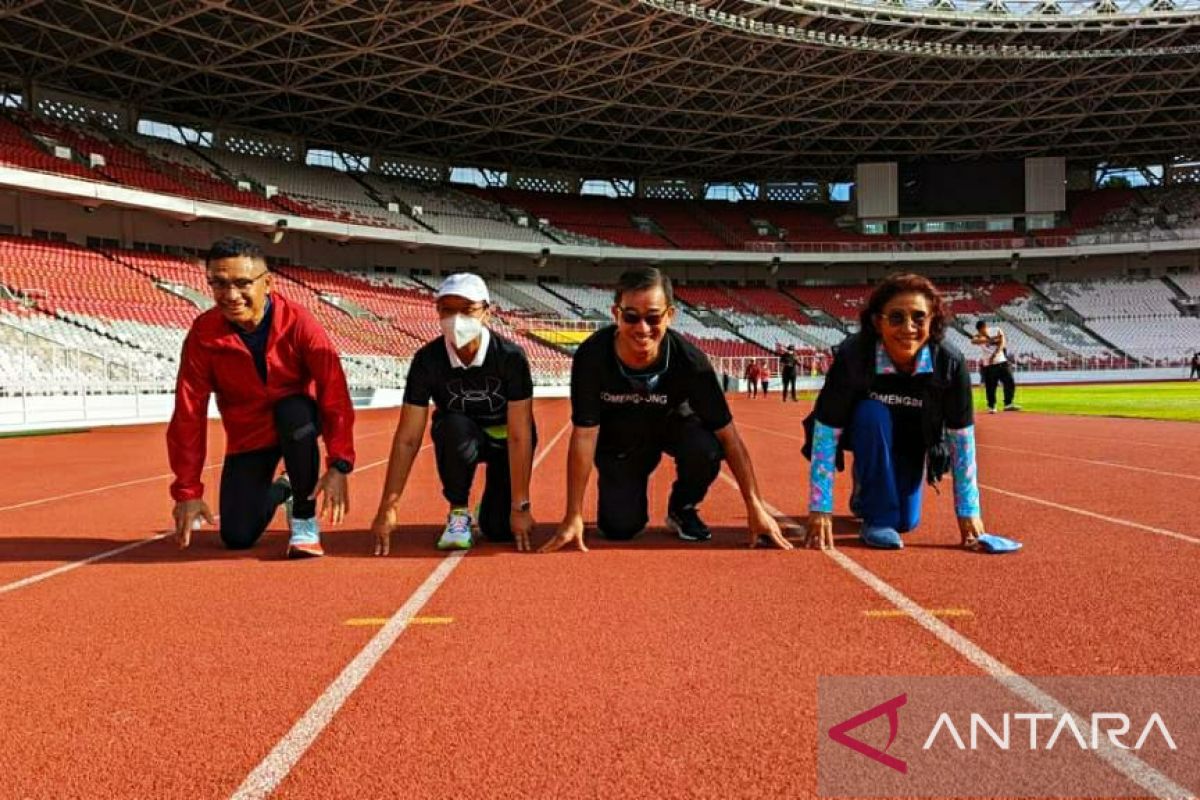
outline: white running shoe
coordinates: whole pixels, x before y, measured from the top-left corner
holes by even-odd
[[[472,517],[466,508],[453,508],[449,513],[447,523],[437,544],[438,550],[466,550],[472,547]]]

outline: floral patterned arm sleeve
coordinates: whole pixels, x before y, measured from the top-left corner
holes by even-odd
[[[951,454],[956,513],[958,517],[975,517],[981,514],[977,476],[976,453],[974,425],[959,429],[948,430]]]
[[[833,492],[836,452],[841,430],[829,427],[816,420],[814,426],[810,478],[809,511],[814,512],[833,513]]]

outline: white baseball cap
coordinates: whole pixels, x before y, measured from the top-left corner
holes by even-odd
[[[449,295],[462,297],[472,302],[490,303],[490,296],[486,284],[482,278],[472,273],[455,273],[445,278],[439,287],[436,294],[437,299]]]

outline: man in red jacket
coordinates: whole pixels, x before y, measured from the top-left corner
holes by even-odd
[[[202,472],[207,448],[207,412],[210,395],[215,394],[227,440],[220,489],[220,537],[230,550],[252,547],[272,519],[279,504],[294,497],[290,517],[289,558],[323,556],[316,513],[316,499],[322,497],[322,513],[338,524],[348,509],[347,476],[354,466],[353,424],[354,414],[340,359],[324,330],[307,309],[272,292],[272,278],[260,248],[248,241],[229,236],[214,243],[207,257],[206,274],[216,305],[196,318],[184,343],[177,382],[174,413],[167,432],[168,458],[176,478],[171,487],[176,538],[181,548],[189,546],[191,533],[201,520],[216,524],[203,496]],[[327,471],[318,479],[320,458],[317,435],[325,439]],[[281,456],[291,482],[273,481]]]

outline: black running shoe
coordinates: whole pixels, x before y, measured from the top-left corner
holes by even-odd
[[[700,518],[695,506],[688,506],[675,510],[669,511],[666,523],[669,530],[673,531],[682,540],[692,542],[703,542],[711,539],[711,531]]]

